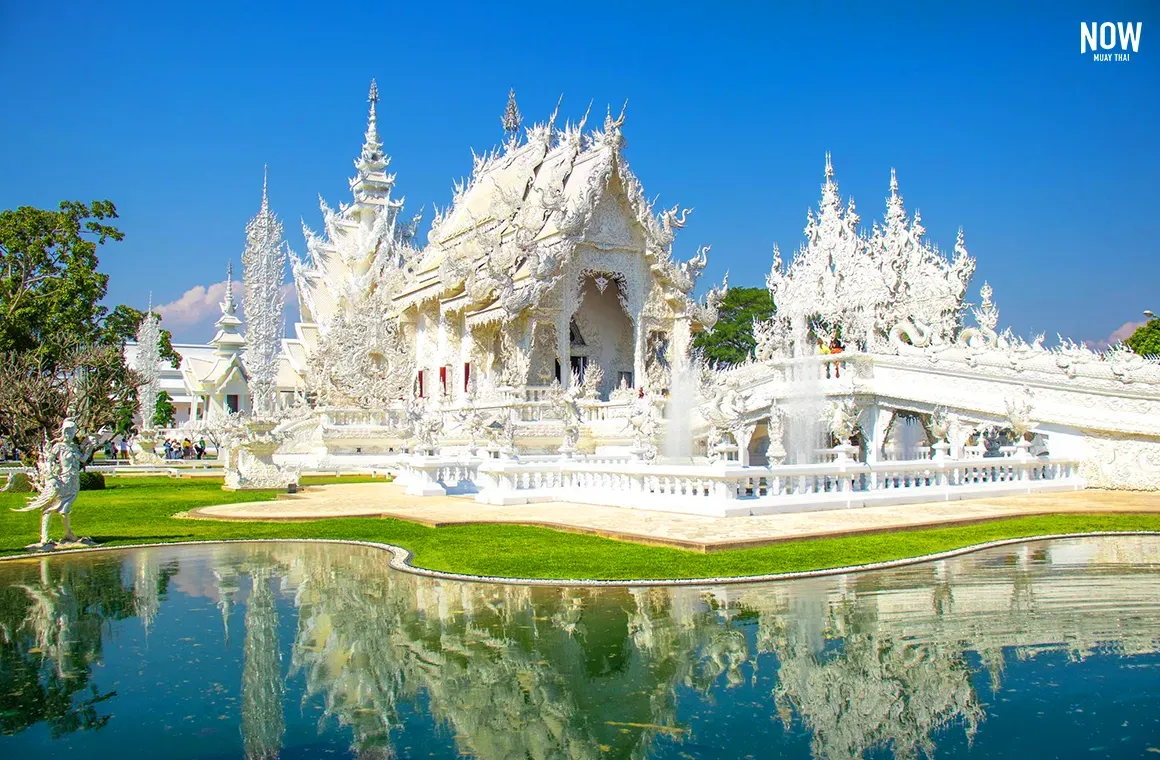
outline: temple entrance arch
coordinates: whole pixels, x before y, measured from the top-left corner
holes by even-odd
[[[570,368],[583,375],[598,367],[601,377],[596,392],[604,398],[623,381],[632,387],[637,379],[633,377],[634,363],[634,323],[628,309],[624,275],[614,272],[584,270],[580,276],[580,306],[571,316],[569,342]]]
[[[882,442],[881,456],[886,460],[912,460],[928,457],[930,452],[929,414],[903,409],[895,410]]]

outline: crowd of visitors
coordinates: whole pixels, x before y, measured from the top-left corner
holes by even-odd
[[[181,440],[173,439],[166,439],[163,444],[165,460],[186,460],[195,459],[200,460],[205,456],[207,448],[204,438],[200,438],[195,442],[188,437]]]
[[[128,436],[119,436],[121,437],[112,439],[105,444],[104,449],[105,460],[129,460],[130,456],[130,446]]]

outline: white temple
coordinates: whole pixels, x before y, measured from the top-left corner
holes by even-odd
[[[997,331],[999,314],[988,285],[978,307],[964,301],[975,266],[960,231],[950,258],[928,243],[918,214],[908,217],[892,171],[884,218],[864,234],[852,201],[844,204],[827,154],[821,202],[807,220],[806,240],[787,266],[776,251],[768,285],[779,311],[772,320],[754,325],[757,355],[737,368],[710,368],[689,354],[692,334],[712,327],[724,287],[692,296],[709,247],[682,263],[672,258],[672,243],[688,212],[675,207],[656,213],[623,156],[623,113],[586,132],[586,119],[557,128],[556,115],[523,131],[513,95],[503,121],[506,144],[475,159],[470,180],[456,186],[450,207],[437,213],[424,246],[415,240],[419,219],[405,220],[378,132],[373,82],[368,123],[348,204],[322,207],[322,234],[306,229],[307,255],[290,257],[302,318],[283,345],[276,382],[282,404],[276,460],[286,467],[350,470],[390,467],[415,494],[468,492],[491,504],[554,500],[717,514],[743,514],[1091,487],[1160,488],[1160,365],[1119,347],[1102,354],[1063,339],[1053,348]],[[217,364],[189,368],[190,389],[211,398],[227,377],[246,377],[231,306],[223,305]]]

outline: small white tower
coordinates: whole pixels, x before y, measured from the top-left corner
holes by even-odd
[[[239,332],[242,321],[237,315],[237,306],[233,295],[232,274],[232,261],[227,265],[227,278],[224,299],[219,305],[223,314],[215,324],[217,332],[210,342],[215,349],[216,355],[227,358],[238,355],[245,346],[244,336]]]

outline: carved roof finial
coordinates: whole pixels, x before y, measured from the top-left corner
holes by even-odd
[[[896,195],[898,190],[898,184],[896,176],[896,171],[892,166],[891,170],[890,189],[892,195]]]
[[[369,110],[367,127],[365,133],[363,147],[359,158],[355,163],[356,167],[362,172],[382,171],[387,165],[382,152],[382,143],[377,131],[377,112],[376,105],[379,100],[379,94],[376,80],[372,79],[368,94]]]
[[[522,124],[522,116],[518,108],[514,88],[510,88],[507,103],[503,114],[501,118],[501,124],[507,137],[507,143],[509,147],[513,147],[518,143],[519,135],[519,131]]]
[[[237,302],[234,296],[232,276],[233,269],[232,260],[227,263],[227,276],[225,292],[223,299],[218,305],[222,314],[214,325],[219,329],[210,342],[218,356],[230,356],[237,353],[244,346],[245,342],[239,331],[241,321],[237,314]]]
[[[263,184],[262,193],[261,212],[266,214],[269,210],[267,187],[268,165],[264,163],[263,174]]]
[[[150,290],[148,298],[148,304],[146,312],[146,316],[152,313],[152,293]]]
[[[558,99],[558,101],[551,115],[550,116],[548,125],[549,129],[553,129],[557,118],[562,101],[563,97],[563,93],[561,93]]]
[[[221,307],[223,314],[233,315],[236,310],[236,303],[233,295],[232,272],[232,260],[227,263],[227,276],[226,287],[223,301]]]
[[[825,177],[827,181],[832,180],[834,173],[831,158],[831,154],[828,150],[825,154]]]

